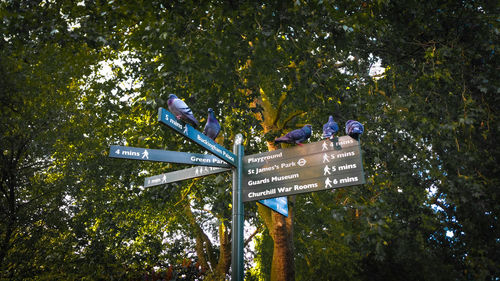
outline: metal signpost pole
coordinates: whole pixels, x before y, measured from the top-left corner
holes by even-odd
[[[236,156],[236,166],[233,170],[232,202],[232,265],[231,263],[232,271],[231,280],[236,281],[244,281],[244,276],[243,256],[244,250],[244,209],[242,199],[242,193],[241,189],[242,183],[242,174],[243,166],[242,161],[244,155],[243,136],[240,134],[236,134],[233,151]]]

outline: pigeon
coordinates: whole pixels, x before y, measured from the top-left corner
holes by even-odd
[[[359,140],[359,136],[364,133],[364,128],[362,124],[360,122],[353,120],[348,120],[346,123],[345,128],[346,134],[357,140]]]
[[[305,125],[303,128],[294,130],[288,133],[284,136],[275,139],[275,143],[287,143],[291,144],[296,143],[294,144],[303,145],[300,143],[310,138],[312,131],[312,126],[310,125]]]
[[[169,97],[167,104],[168,104],[169,111],[173,113],[177,118],[189,123],[195,127],[199,126],[199,122],[197,120],[194,116],[191,110],[186,104],[186,103],[173,94],[170,94]]]
[[[215,117],[214,112],[212,108],[208,108],[208,114],[207,121],[204,128],[203,133],[203,134],[207,136],[213,140],[215,140],[219,133],[221,129],[221,127],[218,121]]]
[[[337,123],[334,121],[333,116],[330,115],[329,118],[328,122],[323,125],[323,138],[332,139],[334,138],[335,134],[339,131],[339,127]]]

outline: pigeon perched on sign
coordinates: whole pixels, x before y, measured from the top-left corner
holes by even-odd
[[[328,122],[323,125],[323,138],[332,139],[334,138],[336,133],[339,131],[339,127],[337,123],[334,121],[333,116],[329,116],[329,118]]]
[[[364,133],[364,127],[360,122],[353,120],[349,120],[346,122],[345,129],[346,134],[357,140],[359,140],[359,136]]]
[[[312,126],[310,125],[305,125],[303,128],[294,130],[286,134],[286,135],[275,139],[275,143],[287,143],[291,144],[296,143],[294,144],[302,145],[301,143],[310,138],[312,131]]]
[[[218,121],[215,116],[214,112],[212,108],[208,108],[208,114],[207,121],[204,128],[203,133],[203,134],[207,136],[213,140],[215,140],[219,133],[221,129],[221,127]]]
[[[173,94],[170,94],[169,97],[167,104],[168,104],[169,111],[173,113],[177,118],[189,123],[195,127],[199,126],[199,122],[198,121],[194,116],[191,110],[186,104],[186,103]]]

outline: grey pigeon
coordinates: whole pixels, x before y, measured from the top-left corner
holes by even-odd
[[[364,133],[364,127],[360,122],[353,120],[349,120],[346,122],[345,129],[346,134],[357,140],[359,140],[359,136]]]
[[[186,103],[173,94],[170,94],[169,97],[167,104],[168,104],[169,111],[174,114],[177,118],[189,123],[195,127],[199,126],[199,122],[197,120],[194,116],[191,110],[186,104]]]
[[[211,108],[208,109],[208,114],[207,121],[204,128],[203,133],[203,134],[207,136],[213,140],[215,140],[219,133],[221,129],[221,127],[218,121],[215,117],[214,110]]]
[[[310,125],[305,125],[303,128],[294,130],[286,134],[286,135],[275,139],[275,143],[287,143],[291,144],[294,143],[299,145],[303,145],[301,143],[309,138],[310,138],[312,131],[312,126]]]
[[[323,125],[323,138],[332,139],[339,130],[339,128],[338,124],[334,121],[333,116],[329,116],[329,118],[328,122]]]

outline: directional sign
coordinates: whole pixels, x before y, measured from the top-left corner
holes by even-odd
[[[177,119],[174,115],[164,108],[159,108],[158,121],[166,125],[170,128],[174,130],[190,140],[194,142],[215,155],[230,164],[236,167],[236,156],[231,152],[215,142],[194,128],[190,125],[183,122]]]
[[[346,148],[350,147],[359,146],[359,142],[352,138],[348,136],[342,136],[344,137],[336,138],[332,141],[326,140],[313,143],[304,144],[301,146],[297,146],[290,148],[277,150],[250,155],[244,157],[244,165],[257,164],[263,164],[271,162],[279,162],[283,159],[291,158],[295,158],[300,156],[309,155],[321,152],[335,151],[339,151]]]
[[[246,156],[243,160],[243,202],[250,201],[329,189],[365,183],[359,142],[348,136],[336,138],[333,142],[326,140],[295,147]]]
[[[120,158],[138,160],[154,161],[185,164],[191,164],[204,166],[221,167],[229,168],[230,167],[227,163],[212,155],[203,154],[187,153],[182,152],[151,149],[132,147],[125,146],[111,145],[109,156],[115,158]]]
[[[269,199],[259,200],[258,202],[266,206],[283,215],[287,217],[288,215],[287,197],[279,197],[275,198],[271,198]]]
[[[212,167],[205,167],[199,166],[201,167],[195,167],[162,174],[150,177],[145,178],[144,187],[149,187],[164,184],[195,178],[200,177],[206,176],[212,174],[223,173],[221,172],[232,171],[228,168]]]

